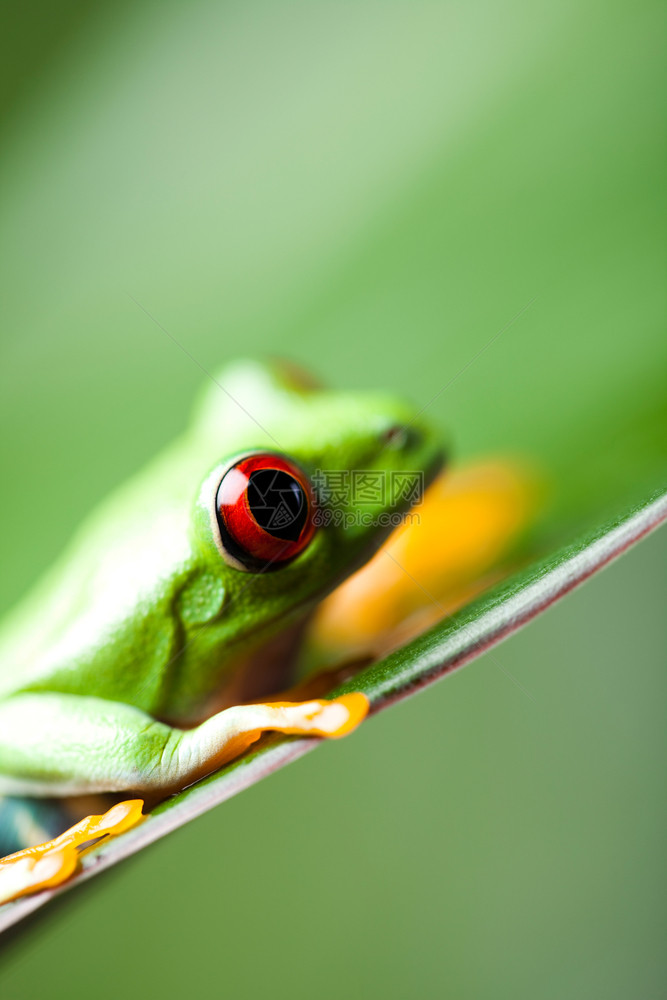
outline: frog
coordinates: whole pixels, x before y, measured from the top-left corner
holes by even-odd
[[[392,392],[329,389],[295,366],[282,361],[240,359],[209,378],[185,432],[107,498],[83,522],[63,554],[0,626],[0,796],[61,797],[106,793],[135,794],[160,800],[213,772],[245,752],[265,731],[336,739],[355,729],[369,712],[368,699],[358,691],[335,697],[297,698],[276,694],[289,680],[306,624],[321,601],[374,555],[416,497],[398,495],[388,486],[395,476],[417,476],[421,492],[441,470],[445,455],[441,434],[414,407]]]

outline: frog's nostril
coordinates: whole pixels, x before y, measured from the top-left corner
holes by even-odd
[[[406,425],[398,424],[393,424],[382,434],[382,440],[385,446],[396,450],[410,446],[411,447],[415,446],[419,441],[421,436],[415,429]]]

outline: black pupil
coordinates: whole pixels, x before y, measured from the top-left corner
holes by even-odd
[[[288,541],[298,541],[308,516],[308,501],[304,490],[298,481],[285,471],[273,469],[253,471],[250,475],[247,490],[248,505],[258,525],[268,533],[277,538]]]

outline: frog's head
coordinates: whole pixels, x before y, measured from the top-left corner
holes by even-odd
[[[235,604],[235,626],[242,632],[262,626],[304,611],[370,558],[439,470],[444,458],[440,438],[413,407],[385,393],[337,392],[322,388],[296,368],[282,363],[239,362],[221,371],[201,402],[193,431],[218,460],[203,482],[197,500],[194,523],[196,545],[210,567],[222,577],[228,600]]]

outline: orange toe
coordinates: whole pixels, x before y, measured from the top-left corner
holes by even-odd
[[[102,837],[116,836],[136,825],[142,818],[143,800],[128,800],[116,804],[104,814],[88,816],[53,840],[15,853],[0,860],[0,904],[27,894],[62,884],[74,873],[78,866],[78,860],[85,845]]]

